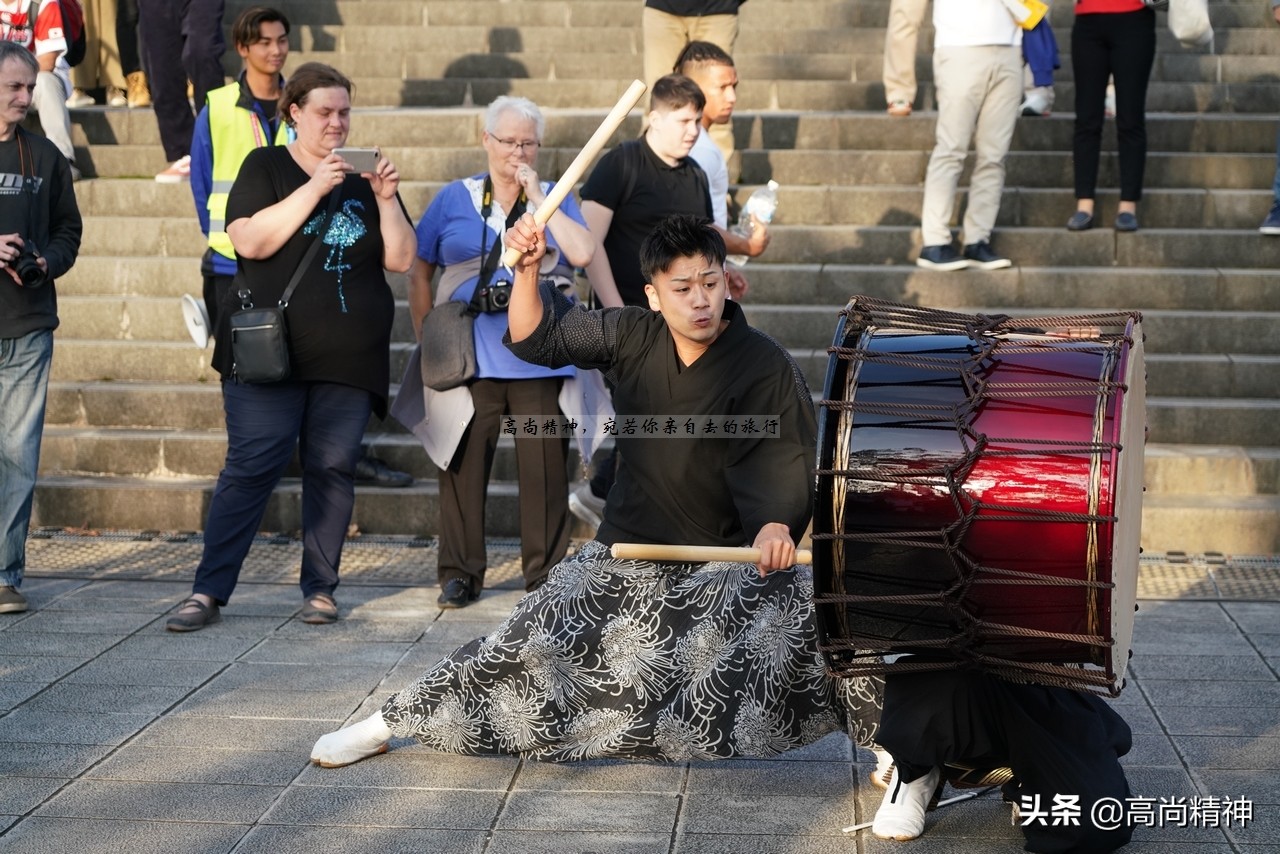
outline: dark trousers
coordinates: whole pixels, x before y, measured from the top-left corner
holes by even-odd
[[[341,552],[354,505],[354,469],[361,452],[361,439],[373,405],[369,392],[334,383],[290,382],[262,385],[224,381],[223,392],[228,438],[227,457],[212,498],[205,532],[203,557],[197,569],[193,592],[206,594],[222,605],[229,600],[242,565],[260,525],[268,501],[298,446],[302,464],[302,504],[303,550],[301,588],[305,599],[319,593],[332,593],[337,586]]]
[[[142,70],[139,47],[138,26],[138,0],[117,0],[116,31],[117,45],[122,71],[126,75]]]
[[[516,421],[515,443],[518,474],[522,567],[526,590],[537,588],[567,551],[570,529],[567,466],[568,438],[544,438],[523,433],[523,419],[534,416],[540,426],[547,418],[558,416],[560,378],[516,380],[479,379],[470,385],[475,414],[448,468],[440,471],[440,545],[437,575],[442,586],[453,578],[467,579],[474,594],[482,589],[487,566],[484,531],[487,489],[504,415],[509,413]]]
[[[205,273],[203,277],[202,295],[209,318],[209,328],[211,336],[215,334],[218,327],[221,303],[229,291],[234,280],[234,276],[216,275]]]
[[[138,20],[143,62],[146,71],[155,114],[166,159],[172,162],[190,153],[195,115],[187,98],[187,81],[192,82],[196,109],[203,107],[208,92],[224,85],[224,71],[220,60],[226,47],[222,31],[224,0],[138,0]]]
[[[1013,683],[972,671],[944,671],[940,672],[888,676],[878,742],[895,757],[902,781],[909,782],[946,763],[962,763],[985,767],[1011,767],[1018,785],[1005,788],[1015,802],[1038,796],[1041,811],[1053,809],[1056,795],[1078,795],[1081,812],[1078,826],[1053,824],[1052,818],[1022,826],[1027,850],[1047,854],[1103,854],[1128,843],[1133,827],[1104,830],[1094,826],[1089,815],[1095,801],[1114,797],[1124,805],[1131,792],[1118,758],[1129,751],[1133,739],[1129,726],[1100,698],[1071,690]]]
[[[1075,126],[1073,143],[1075,194],[1077,199],[1095,199],[1108,77],[1114,77],[1121,200],[1137,202],[1141,199],[1147,146],[1145,119],[1146,94],[1155,53],[1155,12],[1148,8],[1134,12],[1077,15],[1071,34],[1071,52],[1075,78]]]

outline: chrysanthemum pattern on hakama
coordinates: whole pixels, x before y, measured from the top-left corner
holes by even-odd
[[[544,760],[643,758],[682,761],[748,756],[770,756],[817,740],[846,721],[859,743],[868,745],[874,738],[882,692],[874,680],[831,680],[818,651],[811,572],[805,567],[760,578],[753,565],[720,563],[685,565],[613,560],[604,546],[593,541],[553,570],[546,584],[524,597],[497,630],[458,649],[385,704],[381,713],[396,736],[413,736],[433,748],[462,754],[517,754]]]

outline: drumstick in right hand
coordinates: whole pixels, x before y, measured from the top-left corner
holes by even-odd
[[[627,559],[697,563],[717,561],[759,564],[761,557],[761,549],[749,548],[628,543],[616,543],[611,548],[611,554],[616,559]],[[812,561],[812,551],[797,549],[795,563],[801,565],[810,565]]]

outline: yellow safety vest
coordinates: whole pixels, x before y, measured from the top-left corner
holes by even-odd
[[[256,111],[239,106],[242,95],[241,82],[236,82],[209,92],[207,98],[209,121],[213,154],[212,185],[207,204],[209,215],[209,247],[230,260],[235,258],[234,250],[225,229],[226,207],[229,193],[243,161],[252,150],[271,144],[284,144],[289,141],[289,130],[285,122],[280,123],[273,143],[268,139],[268,131]]]

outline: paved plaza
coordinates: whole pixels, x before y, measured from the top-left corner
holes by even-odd
[[[434,540],[358,538],[345,551],[338,624],[316,627],[298,621],[300,544],[286,537],[258,539],[222,623],[191,635],[172,635],[162,628],[165,616],[187,592],[201,546],[195,535],[37,531],[30,543],[26,615],[0,615],[0,850],[26,854],[286,852],[597,852],[601,854],[901,852],[1016,852],[1022,839],[997,793],[930,813],[925,838],[896,844],[841,828],[869,820],[881,796],[865,779],[872,759],[839,734],[773,760],[670,765],[606,762],[558,765],[503,758],[458,758],[398,740],[389,755],[341,769],[325,770],[307,764],[316,737],[370,713],[446,651],[494,628],[521,595],[515,544],[490,541],[491,588],[475,605],[455,612],[436,609]],[[1136,733],[1133,752],[1124,760],[1133,791],[1152,812],[1126,851],[1136,854],[1280,854],[1280,561],[1163,556],[1142,564],[1131,678],[1117,705]],[[1231,809],[1195,812],[1214,801]]]

